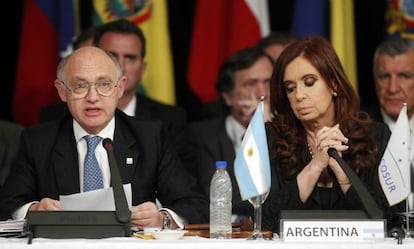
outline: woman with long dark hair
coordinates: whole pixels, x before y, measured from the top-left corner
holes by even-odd
[[[263,208],[263,228],[279,231],[280,210],[305,209],[318,209],[361,210],[363,207],[350,181],[336,160],[328,155],[327,150],[331,147],[335,148],[344,160],[360,178],[385,214],[389,226],[394,226],[397,221],[397,207],[389,207],[378,178],[378,167],[390,136],[390,131],[384,124],[373,122],[366,113],[360,111],[359,98],[352,87],[332,46],[328,41],[320,37],[310,37],[293,43],[284,50],[276,62],[270,85],[270,102],[273,118],[267,127],[272,176],[272,188]]]

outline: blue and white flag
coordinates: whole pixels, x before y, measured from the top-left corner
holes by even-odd
[[[409,123],[407,115],[407,106],[405,103],[401,110],[384,154],[378,169],[379,179],[382,188],[390,206],[397,204],[407,198],[411,190],[410,181],[410,161],[409,157],[410,153],[410,134]]]
[[[242,200],[246,200],[253,197],[261,195],[269,191],[271,183],[270,176],[270,168],[268,148],[263,113],[263,102],[262,100],[256,109],[247,129],[240,148],[238,149],[235,160],[234,165],[235,174],[239,188]]]

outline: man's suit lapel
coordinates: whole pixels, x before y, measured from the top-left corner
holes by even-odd
[[[52,153],[52,166],[55,172],[58,188],[59,193],[80,193],[79,172],[79,166],[78,155],[76,146],[76,142],[74,138],[72,123],[72,120],[69,121],[65,122],[61,129],[56,138],[56,142],[54,151]]]
[[[135,149],[136,146],[138,146],[135,136],[128,127],[125,123],[123,119],[120,118],[116,120],[114,139],[114,151],[116,158],[121,177],[124,183],[128,182],[132,182],[135,169],[136,169],[139,155],[139,150]]]

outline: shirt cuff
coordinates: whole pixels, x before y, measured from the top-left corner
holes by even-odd
[[[38,201],[34,201],[26,204],[17,209],[12,213],[12,217],[14,220],[18,220],[23,219],[26,217],[28,210],[32,204],[39,203]]]

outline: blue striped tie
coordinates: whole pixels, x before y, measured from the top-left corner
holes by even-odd
[[[84,192],[103,188],[103,183],[101,170],[98,163],[97,159],[95,155],[95,150],[97,146],[101,141],[102,137],[97,136],[91,137],[93,136],[85,136],[84,138],[87,143],[87,151],[84,162],[84,188]]]

